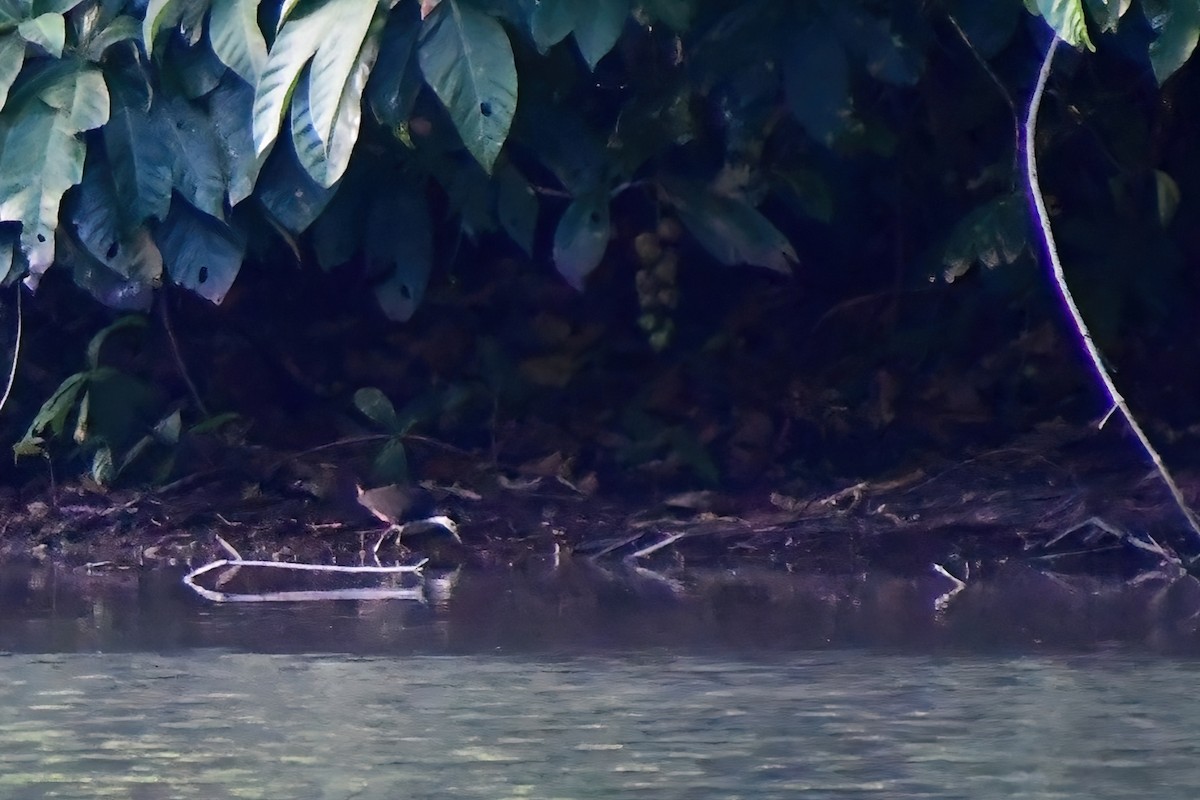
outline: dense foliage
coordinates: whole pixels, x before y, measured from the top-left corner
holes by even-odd
[[[834,215],[816,144],[844,157],[889,149],[887,122],[872,105],[873,83],[907,86],[919,82],[938,26],[950,20],[984,60],[1001,52],[1022,24],[1018,0],[957,0],[939,4],[760,0],[732,5],[704,0],[285,0],[281,3],[231,0],[7,0],[0,12],[0,217],[6,224],[0,246],[7,281],[27,274],[31,286],[55,261],[74,271],[76,281],[109,306],[140,309],[164,276],[218,303],[227,294],[253,239],[275,235],[328,268],[362,254],[377,280],[376,296],[389,316],[405,320],[419,304],[432,261],[431,191],[444,198],[467,236],[500,229],[529,253],[541,248],[539,216],[555,217],[551,249],[558,271],[579,288],[603,256],[610,237],[610,201],[622,192],[639,191],[673,210],[701,244],[720,260],[786,271],[797,258],[792,242],[758,209],[768,197],[816,218]],[[1164,80],[1187,59],[1196,43],[1200,11],[1187,0],[1025,0],[1071,44],[1092,47],[1096,36],[1138,28],[1157,79]],[[1021,240],[1022,216],[1001,196],[976,210],[946,256],[953,271],[978,258],[990,263],[1011,259]]]
[[[643,328],[656,350],[670,341],[679,257],[671,247],[684,233],[717,262],[788,273],[825,230],[850,241],[877,225],[861,195],[919,218],[924,253],[913,270],[954,280],[979,263],[993,268],[1029,254],[1029,225],[1012,124],[1050,30],[1081,50],[1110,47],[1163,83],[1189,59],[1200,33],[1200,7],[1192,0],[895,0],[420,0],[0,0],[0,276],[33,287],[54,263],[109,308],[144,311],[164,279],[220,304],[250,257],[289,258],[327,270],[358,263],[388,318],[407,321],[421,304],[439,241],[498,235],[533,258],[549,260],[568,283],[581,290],[619,233],[621,209],[640,265],[636,286]],[[114,372],[99,362],[103,333],[89,352],[89,369],[72,375],[32,424],[26,442],[65,432],[71,408],[100,402]],[[1168,223],[1181,194],[1171,174],[1154,172],[1158,221]],[[178,437],[179,417],[173,412],[123,460]],[[968,54],[974,78],[930,70],[951,46]],[[924,171],[883,178],[901,146]],[[369,416],[398,438],[411,425],[381,411]]]

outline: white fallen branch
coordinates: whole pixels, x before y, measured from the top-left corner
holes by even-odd
[[[1108,371],[1068,287],[1051,226],[1045,201],[1039,184],[1035,146],[1037,119],[1041,101],[1060,39],[1056,35],[1046,52],[1029,106],[1024,128],[1024,146],[1028,184],[1058,292],[1082,341],[1095,373],[1107,391],[1113,407],[1119,411],[1154,464],[1160,477],[1195,535],[1200,539],[1200,522],[1189,506],[1182,492],[1116,386]]]
[[[196,582],[197,578],[214,570],[227,567],[237,569],[246,567],[310,572],[384,575],[411,574],[420,575],[428,558],[411,565],[383,566],[359,566],[325,565],[231,558],[214,560],[192,571],[183,577],[184,584],[201,596],[216,602],[289,602],[319,600],[361,599],[398,599],[424,601],[425,597],[423,587],[393,588],[351,588],[327,590],[305,590],[258,593],[234,593],[217,591],[200,585]]]

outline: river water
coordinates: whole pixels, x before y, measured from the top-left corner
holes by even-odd
[[[1200,663],[1178,653],[1163,656],[1162,638],[1121,638],[1129,624],[1094,619],[1133,601],[1094,593],[1059,627],[1087,628],[1099,637],[1048,643],[1034,613],[998,618],[991,638],[967,627],[983,624],[970,605],[917,608],[939,597],[936,585],[910,581],[841,599],[820,580],[788,594],[770,580],[763,595],[743,587],[729,597],[680,599],[681,587],[591,586],[573,578],[566,586],[531,578],[486,579],[421,603],[398,601],[220,605],[194,598],[172,576],[74,577],[0,573],[0,798],[280,798],[794,798],[1194,798],[1200,795]]]

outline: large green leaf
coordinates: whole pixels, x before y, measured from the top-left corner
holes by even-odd
[[[87,39],[81,51],[84,58],[90,61],[99,62],[108,48],[120,42],[140,39],[141,24],[139,20],[127,15],[121,15],[114,18],[102,29]]]
[[[585,279],[600,263],[607,249],[610,237],[610,214],[608,193],[603,191],[596,191],[573,200],[563,214],[556,229],[553,246],[553,255],[555,266],[571,286],[579,290],[583,289]]]
[[[190,45],[194,45],[198,42],[202,33],[202,21],[209,8],[210,0],[149,0],[142,22],[142,40],[148,57],[152,57],[156,38],[159,32],[166,28],[179,28]]]
[[[287,230],[297,234],[307,229],[322,211],[333,196],[336,189],[322,186],[314,181],[299,163],[293,147],[275,148],[265,161],[255,187],[255,195],[278,223]]]
[[[67,78],[57,81],[37,94],[41,100],[65,116],[65,124],[71,133],[80,133],[100,127],[109,120],[111,103],[108,88],[101,71],[94,66],[86,65],[68,74]]]
[[[256,85],[267,61],[267,45],[257,21],[258,0],[213,0],[209,28],[209,38],[214,52],[218,58],[251,86]]]
[[[539,206],[537,198],[530,184],[514,166],[507,165],[496,172],[496,215],[502,227],[512,240],[522,248],[526,254],[532,256]]]
[[[501,24],[485,13],[459,0],[445,0],[425,20],[418,47],[418,59],[426,80],[446,108],[467,149],[489,174],[505,141],[515,113],[517,100],[517,78],[511,45]]]
[[[117,192],[122,199],[119,207],[127,227],[135,226],[150,218],[163,219],[167,214],[173,182],[174,155],[171,151],[169,141],[159,130],[147,107],[148,98],[133,81],[113,81],[113,107],[110,121],[103,129],[105,147]]]
[[[422,82],[414,56],[414,51],[421,25],[418,6],[414,3],[404,3],[390,13],[381,37],[380,53],[367,85],[367,97],[371,108],[378,121],[387,127],[394,128],[407,121]]]
[[[361,105],[362,91],[378,50],[378,38],[383,26],[384,16],[380,16],[374,27],[373,44],[365,42],[377,8],[376,0],[326,0],[338,6],[338,23],[327,32],[313,58],[309,73],[308,101],[311,120],[319,136],[329,149],[334,137],[335,124],[341,125],[346,91],[349,84],[358,80],[360,85],[353,103],[356,107]],[[355,109],[353,126],[356,139],[360,109]]]
[[[690,181],[666,181],[663,187],[687,229],[714,258],[726,265],[750,264],[790,275],[792,264],[799,260],[789,240],[765,217],[752,206],[739,199],[716,194],[705,187]]]
[[[432,266],[433,246],[432,224],[426,199],[420,187],[406,181],[388,182],[387,187],[378,192],[368,216],[364,248],[368,269],[374,273],[383,272],[387,277],[375,287],[376,299],[386,316],[394,321],[407,321],[420,305]]]
[[[157,284],[162,274],[162,257],[145,227],[141,226],[129,231],[125,230],[118,212],[120,203],[107,162],[100,158],[90,158],[86,164],[83,179],[67,203],[69,218],[79,240],[95,259],[124,278],[147,284]]]
[[[256,155],[249,126],[245,123],[251,116],[254,97],[253,88],[231,75],[224,79],[209,96],[209,117],[218,141],[224,169],[228,202],[232,208],[251,195],[260,170],[264,160]]]
[[[330,77],[321,78],[316,75],[320,53],[300,80],[292,104],[291,130],[299,161],[321,186],[329,187],[338,181],[345,171],[358,136],[362,113],[362,99],[370,72],[379,51],[380,36],[385,21],[381,14],[376,19],[365,39],[349,74],[343,77],[344,83],[332,127],[326,130],[322,128],[314,104],[322,93],[314,88],[314,83]]]
[[[611,51],[617,42],[630,14],[630,0],[583,0],[584,6],[582,15],[574,29],[574,37],[580,52],[591,69],[595,69],[600,60]]]
[[[56,79],[45,85],[36,84],[36,95],[6,110],[0,123],[3,127],[3,148],[0,154],[0,221],[16,221],[22,223],[21,242],[34,282],[53,262],[59,208],[64,192],[81,181],[85,149],[77,134],[103,124],[108,119],[109,99],[107,89],[99,70],[92,67],[73,69],[63,64],[64,73],[55,72]]]
[[[61,58],[65,41],[65,21],[62,14],[46,13],[31,19],[24,20],[18,26],[17,31],[26,41],[38,46],[55,58]]]
[[[223,218],[226,189],[224,164],[212,123],[204,112],[184,98],[160,92],[156,98],[152,112],[160,117],[158,128],[166,139],[173,158],[173,187],[196,208],[218,219]]]
[[[789,44],[790,51],[783,64],[784,88],[789,109],[813,139],[830,147],[836,137],[845,129],[851,115],[851,100],[847,60],[843,47],[828,25],[817,22],[798,31]]]
[[[536,2],[529,16],[529,29],[534,42],[540,51],[544,52],[570,35],[577,25],[580,5],[594,0],[542,0]]]
[[[1082,0],[1035,0],[1035,5],[1038,11],[1056,32],[1059,37],[1074,47],[1084,46],[1091,51],[1095,51],[1095,47],[1088,34],[1086,20]]]
[[[1195,0],[1154,0],[1146,3],[1147,11],[1158,36],[1150,45],[1149,54],[1156,78],[1161,85],[1192,56],[1200,39],[1200,3]]]
[[[25,42],[16,32],[0,34],[0,108],[1,110],[7,101],[8,94],[23,64],[25,52]]]
[[[173,282],[196,293],[215,304],[221,303],[241,268],[245,246],[240,236],[226,225],[210,216],[199,212],[186,203],[173,202],[167,218],[157,233],[156,237],[169,273]]]
[[[255,91],[252,126],[256,154],[261,157],[269,151],[277,138],[282,120],[302,71],[313,57],[330,30],[337,26],[339,6],[354,0],[301,0],[283,22],[269,53]]]

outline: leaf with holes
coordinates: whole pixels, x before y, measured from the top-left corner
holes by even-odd
[[[169,149],[173,156],[173,187],[196,208],[218,219],[223,219],[226,190],[224,165],[212,123],[202,110],[184,98],[159,91],[151,113],[157,117],[157,128],[165,138]]]
[[[130,230],[124,229],[119,218],[120,203],[107,162],[99,158],[89,158],[86,164],[82,181],[67,204],[68,217],[80,241],[94,258],[124,278],[147,284],[155,284],[162,275],[162,257],[145,227],[140,225]]]
[[[29,261],[29,272],[34,285],[54,259],[54,233],[57,226],[59,206],[64,192],[81,181],[85,149],[77,134],[103,124],[108,116],[108,92],[98,69],[86,67],[61,74],[47,86],[38,88],[36,96],[25,99],[15,108],[6,109],[3,119],[3,147],[0,153],[0,220],[21,222],[21,247]]]
[[[419,62],[426,80],[447,110],[467,149],[489,174],[507,137],[515,113],[517,101],[517,77],[511,45],[503,28],[497,20],[460,0],[445,0],[425,19],[418,47]]]
[[[216,304],[221,303],[241,268],[245,247],[242,237],[223,223],[194,209],[189,203],[173,202],[170,213],[155,235],[169,274],[174,283],[190,290]]]
[[[407,321],[415,312],[423,297],[432,265],[432,225],[426,199],[419,187],[410,182],[391,185],[377,193],[368,217],[364,247],[368,268],[373,272],[387,274],[383,282],[375,287],[376,299],[386,316],[394,321]]]
[[[123,199],[118,208],[128,228],[151,218],[162,220],[167,214],[172,189],[174,156],[167,137],[162,136],[146,105],[148,99],[140,89],[129,82],[118,80],[113,82],[113,107],[110,121],[103,129],[104,142],[117,194]]]

